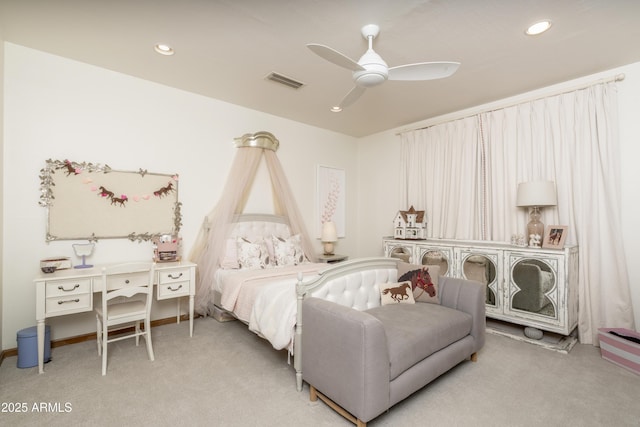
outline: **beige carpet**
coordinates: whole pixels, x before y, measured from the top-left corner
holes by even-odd
[[[6,358],[0,369],[0,425],[23,426],[127,425],[144,426],[347,426],[351,425],[321,402],[309,403],[307,386],[301,393],[296,392],[294,370],[287,362],[286,353],[273,350],[268,343],[247,330],[246,326],[238,322],[219,323],[211,318],[196,319],[194,337],[188,338],[188,323],[166,325],[152,329],[156,362],[148,362],[144,345],[136,348],[132,340],[122,341],[110,346],[108,374],[102,378],[95,343],[89,342],[54,348],[51,362],[45,365],[45,373],[39,376],[36,368],[16,369],[16,357]],[[640,426],[640,377],[602,359],[598,348],[578,344],[567,355],[498,335],[488,334],[486,346],[480,353],[478,363],[465,362],[371,422],[371,426]],[[8,413],[16,403],[26,403],[27,413]],[[36,412],[40,407],[54,412]]]

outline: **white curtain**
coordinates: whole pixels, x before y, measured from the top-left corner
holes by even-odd
[[[221,197],[217,204],[205,219],[195,243],[189,255],[189,259],[198,265],[196,285],[195,308],[198,313],[208,315],[213,292],[212,286],[226,246],[226,239],[230,233],[234,215],[243,212],[251,186],[260,162],[264,156],[270,174],[276,214],[287,217],[292,234],[301,234],[301,245],[304,252],[311,261],[316,261],[312,242],[308,234],[285,175],[275,152],[271,150],[258,147],[239,147],[237,152]]]
[[[485,228],[483,240],[508,241],[511,235],[525,229],[528,218],[526,210],[514,207],[518,182],[545,179],[556,182],[558,201],[557,207],[543,209],[543,219],[546,224],[569,225],[569,233],[566,244],[579,244],[579,314],[578,329],[580,342],[590,344],[597,343],[597,328],[602,327],[634,327],[628,275],[621,238],[619,159],[617,127],[617,96],[615,83],[602,83],[575,91],[528,102],[456,121],[466,129],[451,136],[448,123],[402,135],[402,169],[406,174],[402,195],[407,194],[407,202],[414,200],[424,201],[430,223],[430,237],[466,238],[475,239],[483,235],[479,229]],[[424,162],[444,164],[438,177],[421,175],[413,165],[421,162],[411,154],[419,150],[436,158],[423,157]],[[473,226],[462,226],[463,232],[442,227],[438,219],[443,216],[459,216],[461,211],[473,210],[469,221]],[[450,182],[476,189],[475,194],[448,194]],[[467,135],[476,131],[478,146],[467,142],[465,151],[455,151],[457,157],[452,157],[453,148],[447,146],[474,140]],[[412,182],[423,178],[422,189]],[[430,149],[419,145],[434,145]],[[462,141],[451,142],[452,137]],[[456,200],[460,196],[468,200]]]
[[[427,209],[428,227],[431,238],[450,238],[483,239],[482,218],[477,212],[481,210],[483,179],[481,167],[481,143],[477,125],[478,120],[475,116],[416,131],[401,134],[401,206],[408,208],[412,206],[419,210]]]

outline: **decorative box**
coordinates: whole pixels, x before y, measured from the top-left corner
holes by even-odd
[[[52,272],[56,270],[68,269],[72,267],[70,257],[54,257],[50,258],[44,259],[40,261],[40,268],[44,271],[50,271]]]
[[[640,340],[640,333],[624,328],[599,328],[598,333],[602,358],[620,366],[636,374],[640,375],[640,344],[623,337],[631,337]]]
[[[163,235],[152,238],[154,249],[154,254],[153,258],[155,262],[169,262],[180,261],[181,238],[176,235]]]

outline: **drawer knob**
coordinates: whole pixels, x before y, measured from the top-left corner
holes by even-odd
[[[61,305],[67,303],[78,303],[80,301],[77,297],[76,299],[62,301],[58,301],[58,305]]]
[[[125,284],[129,284],[130,283],[129,279],[126,279],[125,282]]]
[[[58,289],[64,292],[70,292],[78,288],[79,288],[80,285],[79,284],[75,284],[72,289],[65,289],[63,285],[58,286]]]
[[[182,284],[181,284],[176,288],[175,289],[169,286],[168,289],[171,291],[177,291],[181,289],[182,288]]]
[[[180,273],[176,276],[172,275],[174,274],[169,274],[168,277],[172,279],[178,279],[182,277],[183,273]]]

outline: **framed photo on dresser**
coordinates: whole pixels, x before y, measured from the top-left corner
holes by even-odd
[[[563,249],[567,235],[568,231],[568,226],[558,225],[551,225],[547,227],[542,246],[543,248],[552,249]]]

